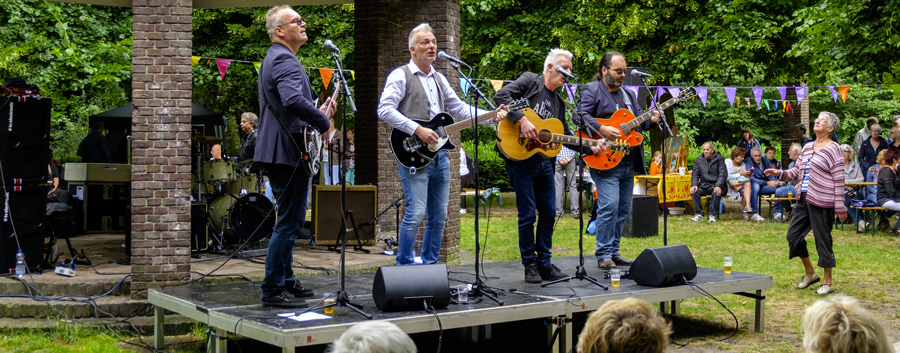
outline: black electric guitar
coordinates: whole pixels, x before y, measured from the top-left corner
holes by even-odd
[[[450,135],[477,124],[494,118],[499,110],[498,109],[477,117],[474,123],[471,118],[454,123],[453,117],[447,113],[441,113],[437,115],[430,121],[416,121],[422,126],[433,130],[439,135],[438,142],[433,144],[426,144],[414,135],[410,135],[397,129],[391,129],[390,142],[391,150],[399,163],[403,166],[409,168],[421,168],[432,162],[434,158],[441,149],[448,150],[454,150],[458,148],[449,141]],[[528,107],[528,101],[524,98],[512,102],[504,108],[507,112],[516,111]]]

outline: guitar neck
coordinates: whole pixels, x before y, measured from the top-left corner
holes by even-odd
[[[632,130],[650,118],[653,110],[657,110],[654,108],[648,111],[629,122],[624,125],[628,128],[623,130],[627,131],[631,131]],[[663,110],[679,102],[677,98],[673,98],[659,105],[659,109]]]
[[[578,145],[579,141],[579,136],[574,136],[559,134],[554,133],[552,137],[552,141],[564,144]],[[587,138],[583,138],[584,145],[589,146],[598,142],[600,140]]]
[[[472,119],[466,119],[449,125],[444,128],[448,134],[452,134],[473,126],[476,124],[492,119],[498,114],[496,110],[487,113],[477,117],[473,123]]]
[[[337,102],[338,94],[339,96],[340,90],[339,82],[336,78],[334,81],[334,90],[332,95],[331,98],[332,101]],[[329,106],[326,110],[326,111],[325,115],[328,116],[331,112],[331,107],[329,104]]]

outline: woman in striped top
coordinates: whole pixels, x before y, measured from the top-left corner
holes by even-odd
[[[812,229],[818,255],[818,266],[824,268],[824,281],[815,292],[821,295],[833,292],[832,270],[836,265],[832,246],[833,242],[831,232],[835,216],[843,222],[847,217],[847,211],[843,203],[844,172],[843,154],[839,145],[829,137],[840,128],[839,118],[831,112],[821,112],[815,122],[814,129],[816,136],[814,143],[806,144],[793,169],[785,170],[771,169],[765,170],[766,175],[780,176],[782,180],[799,180],[795,188],[798,201],[791,218],[791,222],[786,237],[789,244],[789,258],[800,257],[806,271],[796,288],[803,289],[820,280],[810,260],[805,237]]]

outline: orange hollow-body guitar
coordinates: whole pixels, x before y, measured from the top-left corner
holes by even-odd
[[[564,134],[564,129],[561,121],[557,119],[542,120],[530,107],[521,110],[525,116],[535,127],[537,131],[537,139],[526,139],[521,135],[519,122],[513,123],[506,119],[501,120],[497,126],[497,133],[500,140],[497,144],[502,154],[506,157],[513,160],[524,160],[536,154],[548,157],[555,157],[560,151],[563,144],[578,144],[579,137]],[[599,145],[599,139],[583,138],[584,146]]]
[[[651,118],[651,109],[636,118],[632,112],[627,109],[619,109],[606,119],[594,119],[602,125],[614,127],[619,130],[621,137],[612,143],[607,143],[607,149],[599,154],[584,156],[583,158],[586,163],[593,168],[601,170],[607,170],[612,168],[619,164],[624,157],[629,153],[630,147],[639,146],[643,141],[643,136],[634,129],[647,120]],[[697,96],[692,87],[679,92],[679,95],[659,105],[660,110],[665,109],[681,101]],[[598,139],[602,137],[599,134],[591,135],[579,130],[578,134],[587,138]],[[628,148],[621,148],[621,146],[628,146]]]

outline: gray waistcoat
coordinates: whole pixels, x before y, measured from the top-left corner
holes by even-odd
[[[416,76],[412,74],[408,66],[404,65],[402,69],[406,77],[406,89],[404,97],[399,103],[397,110],[405,116],[411,119],[421,121],[430,121],[430,102],[420,79]],[[436,86],[439,92],[439,105],[440,111],[444,111],[444,98],[441,92],[440,86],[436,81]],[[437,79],[437,73],[435,73],[434,78]]]

